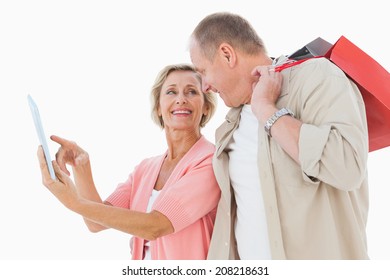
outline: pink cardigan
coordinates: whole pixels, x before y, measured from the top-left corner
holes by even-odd
[[[174,233],[162,237],[150,242],[151,258],[159,260],[200,259],[206,259],[213,229],[216,211],[216,207],[220,197],[220,191],[213,172],[212,163],[212,157],[215,150],[214,146],[202,136],[179,162],[175,168],[155,202],[152,209],[161,212],[170,220],[174,228]],[[118,186],[114,192],[106,200],[114,206],[145,212],[162,164],[167,152],[162,155],[143,160],[135,169],[126,182]],[[143,259],[144,245],[145,239],[133,237],[132,252],[132,259]]]

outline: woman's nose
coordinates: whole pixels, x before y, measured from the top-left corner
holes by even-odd
[[[185,95],[183,94],[178,94],[176,100],[176,104],[185,104],[187,103],[187,99]]]

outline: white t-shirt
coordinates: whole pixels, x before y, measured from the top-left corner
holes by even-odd
[[[268,236],[265,212],[258,171],[257,155],[258,145],[258,121],[251,109],[251,105],[244,105],[241,115],[239,126],[234,133],[231,141],[227,147],[231,150],[229,153],[229,173],[234,192],[237,205],[237,217],[235,223],[235,234],[240,258],[244,260],[271,259]]]
[[[160,193],[161,192],[154,189],[153,190],[151,196],[149,200],[146,212],[148,213],[151,212],[152,207],[155,201]],[[145,241],[145,253],[144,260],[151,260],[150,243],[149,241]]]

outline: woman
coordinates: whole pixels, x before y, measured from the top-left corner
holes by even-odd
[[[204,94],[201,89],[201,79],[192,66],[184,64],[167,66],[159,74],[152,89],[152,119],[165,131],[168,148],[164,154],[143,160],[133,171],[126,182],[121,184],[103,203],[95,187],[88,154],[74,143],[54,135],[51,139],[61,145],[53,163],[58,180],[52,180],[48,172],[42,149],[37,149],[44,185],[69,209],[83,216],[88,227],[93,233],[109,228],[126,232],[134,236],[132,240],[132,259],[206,259],[214,222],[216,209],[221,194],[212,169],[212,158],[215,147],[202,136],[200,129],[209,121],[215,110],[216,99],[211,93]],[[66,164],[72,165],[74,182],[70,179]]]

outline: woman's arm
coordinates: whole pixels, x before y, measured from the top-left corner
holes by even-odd
[[[149,240],[153,240],[157,238],[174,232],[174,229],[169,219],[158,211],[153,211],[150,213],[144,213],[133,211],[127,209],[114,207],[101,202],[92,201],[80,195],[74,184],[68,175],[60,169],[56,161],[53,161],[54,169],[58,180],[51,179],[43,153],[41,146],[38,150],[38,155],[42,176],[42,182],[57,198],[67,208],[83,216],[85,220],[93,223],[90,229],[93,231],[98,231],[105,228],[112,228]]]
[[[69,175],[71,175],[66,166],[67,164],[71,166],[78,194],[85,199],[99,203],[103,203],[101,198],[97,190],[93,179],[90,161],[89,154],[74,142],[52,134],[51,140],[61,145],[56,154],[56,161],[62,171]],[[107,228],[90,220],[84,218],[84,221],[88,228],[92,232],[98,232]]]
[[[79,196],[89,201],[93,201],[93,202],[102,204],[103,202],[97,190],[93,179],[90,161],[88,161],[81,165],[75,166],[74,165],[72,169],[76,187],[78,192]],[[84,221],[86,225],[91,232],[99,232],[103,230],[107,229],[107,227],[93,221],[83,216]],[[110,206],[109,203],[104,202],[105,204]]]
[[[70,206],[69,209],[81,215],[86,219],[88,219],[107,228],[113,228],[147,240],[154,240],[160,237],[174,232],[173,226],[167,217],[157,211],[153,211],[149,213],[138,212],[123,208],[119,208],[86,200],[82,198]]]

